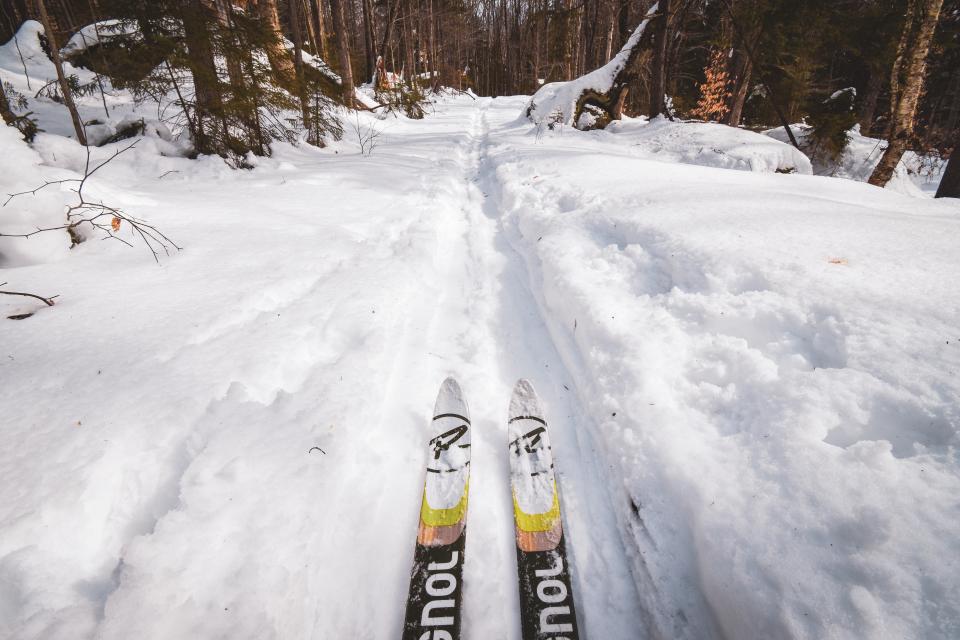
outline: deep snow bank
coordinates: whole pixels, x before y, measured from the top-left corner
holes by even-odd
[[[696,638],[954,638],[960,634],[960,607],[951,594],[958,591],[960,464],[960,336],[957,332],[960,214],[956,204],[917,200],[856,183],[806,176],[763,175],[649,162],[620,155],[620,147],[606,144],[617,136],[567,132],[528,146],[522,133],[489,153],[513,245],[527,260],[542,310],[594,422],[582,425],[609,461],[609,486],[623,488],[623,530],[639,549],[635,567],[640,594],[664,636]]]
[[[632,146],[638,151],[664,161],[766,173],[774,172],[808,174],[812,173],[811,163],[807,156],[791,145],[777,139],[747,130],[716,123],[684,121],[671,121],[663,116],[648,122],[645,118],[627,118],[611,123],[606,130],[615,135],[615,142]]]

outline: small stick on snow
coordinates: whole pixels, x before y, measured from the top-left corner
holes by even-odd
[[[43,297],[35,294],[29,293],[10,291],[6,291],[0,290],[0,294],[12,295],[16,295],[30,297],[35,298],[44,302],[48,306],[54,306],[54,299],[60,296],[58,295],[52,296],[48,298]],[[8,283],[6,282],[0,283],[0,287],[4,286]]]

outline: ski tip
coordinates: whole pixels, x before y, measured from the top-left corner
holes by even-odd
[[[526,379],[519,379],[515,385],[513,391],[510,402],[508,419],[511,420],[521,417],[533,417],[544,421],[544,417],[538,397],[531,382]]]
[[[448,377],[442,383],[435,403],[434,416],[450,415],[451,414],[460,416],[469,420],[469,410],[461,388],[456,379],[452,377]]]

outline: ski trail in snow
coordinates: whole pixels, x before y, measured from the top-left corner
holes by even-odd
[[[499,311],[494,342],[500,344],[500,364],[503,383],[512,385],[518,377],[526,377],[532,380],[545,404],[558,472],[564,520],[582,635],[587,638],[632,638],[649,637],[649,625],[643,617],[627,551],[618,532],[617,508],[611,499],[590,434],[589,417],[579,404],[573,382],[543,320],[524,260],[509,243],[503,225],[504,209],[495,168],[487,157],[491,143],[489,131],[482,144],[475,168],[475,182],[482,195],[481,217],[472,221],[476,227],[487,226],[490,234],[487,239],[502,265],[498,279]],[[506,109],[501,121],[504,126],[515,115],[512,109]]]
[[[423,456],[431,400],[439,383],[449,374],[459,379],[472,410],[474,442],[464,579],[464,638],[520,638],[519,606],[507,453],[506,415],[510,391],[518,377],[531,378],[544,400],[554,442],[583,638],[635,638],[648,636],[627,554],[620,538],[614,509],[590,448],[580,434],[587,419],[572,390],[572,382],[540,316],[523,260],[509,245],[501,225],[496,176],[486,158],[497,128],[515,115],[511,109],[499,110],[491,99],[480,99],[475,108],[455,106],[433,116],[441,127],[448,123],[457,131],[455,148],[432,150],[439,170],[425,182],[425,205],[437,210],[437,270],[447,275],[439,283],[425,283],[410,320],[383,405],[384,415],[414,426],[404,459],[409,469],[395,471],[405,490],[396,494],[408,506],[399,537],[398,564],[390,585],[405,593],[416,525],[416,504],[422,484]],[[402,604],[397,602],[384,633],[401,628]]]

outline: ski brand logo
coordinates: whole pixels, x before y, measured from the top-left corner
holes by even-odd
[[[460,554],[457,550],[453,550],[449,560],[445,562],[436,561],[428,564],[427,569],[429,574],[425,582],[425,593],[429,599],[423,607],[420,618],[420,627],[454,627],[457,610],[455,595],[458,585],[455,569],[460,561]],[[449,631],[442,629],[425,630],[417,640],[453,640],[453,636]]]
[[[554,554],[555,564],[552,568],[535,570],[535,575],[538,579],[536,590],[537,598],[542,606],[539,612],[539,634],[572,633],[574,630],[571,607],[562,603],[566,601],[569,595],[567,587],[564,581],[558,578],[563,570],[563,558],[558,554]],[[552,640],[566,640],[560,636],[553,636]]]
[[[467,433],[468,429],[467,425],[463,424],[433,438],[428,443],[433,449],[433,456],[435,460],[438,460],[443,452],[447,450]],[[458,445],[463,448],[470,446],[468,445]]]

